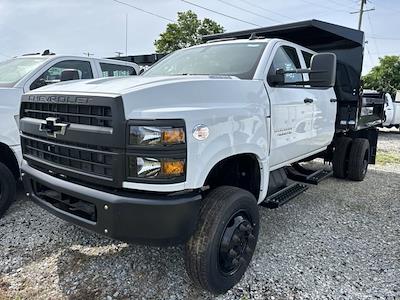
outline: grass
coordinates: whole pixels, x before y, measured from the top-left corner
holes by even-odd
[[[400,164],[400,152],[378,152],[377,155],[376,160],[377,164],[383,165],[390,164]]]

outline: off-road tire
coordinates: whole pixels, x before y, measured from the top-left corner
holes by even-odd
[[[348,161],[351,149],[352,141],[353,141],[351,138],[347,137],[339,137],[335,142],[335,149],[333,155],[333,159],[332,163],[333,167],[333,173],[334,177],[343,179],[347,177],[348,173]]]
[[[354,139],[352,145],[349,157],[348,176],[349,179],[355,181],[363,181],[366,175],[368,167],[370,151],[370,145],[368,140],[363,138]]]
[[[2,217],[9,207],[12,202],[14,201],[16,193],[16,183],[15,178],[12,172],[2,163],[0,163],[0,218]]]
[[[200,213],[199,223],[196,231],[187,243],[185,249],[185,264],[188,275],[197,286],[216,294],[224,293],[233,287],[242,277],[246,270],[253,255],[257,242],[259,230],[259,213],[256,199],[252,194],[245,190],[239,188],[228,186],[223,186],[210,191],[204,200]],[[245,234],[251,235],[251,243],[246,239],[246,252],[241,252],[245,258],[240,260],[240,264],[236,264],[237,270],[232,274],[225,273],[221,267],[221,246],[225,240],[226,234],[237,222],[237,214],[244,214],[249,218],[248,227],[250,223],[253,229]],[[238,245],[243,245],[241,241]],[[244,227],[236,227],[241,229]]]

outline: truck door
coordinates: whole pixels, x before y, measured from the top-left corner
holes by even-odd
[[[276,69],[292,70],[301,68],[300,60],[296,48],[280,43],[273,50],[272,58],[267,65],[268,74],[265,82],[266,88],[270,98],[271,110],[271,134],[270,163],[271,167],[282,165],[297,158],[308,155],[316,150],[316,146],[312,143],[314,104],[315,97],[311,90],[302,86],[294,85],[277,85],[273,83],[271,75],[276,74]],[[285,83],[303,81],[303,74],[285,74]]]
[[[336,95],[333,88],[319,88],[307,86],[306,87],[313,95],[314,100],[313,121],[310,143],[317,149],[325,147],[330,144],[333,138],[335,130],[335,125],[337,110],[337,102]],[[311,60],[313,53],[303,49],[299,51],[302,68],[310,68]],[[309,79],[307,74],[304,74],[305,80]]]
[[[50,65],[46,65],[25,84],[24,90],[26,91],[33,90],[40,87],[55,83],[60,82],[61,72],[66,69],[74,69],[78,71],[80,79],[91,79],[99,76],[95,76],[93,68],[91,59],[66,59],[62,60],[58,60],[52,61]]]

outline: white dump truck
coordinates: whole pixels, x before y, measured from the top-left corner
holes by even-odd
[[[197,285],[216,294],[226,292],[240,280],[252,259],[259,233],[259,205],[273,208],[278,207],[305,190],[308,183],[315,184],[332,173],[335,177],[359,181],[364,179],[369,163],[374,163],[377,143],[377,131],[373,126],[383,121],[383,102],[362,100],[360,83],[364,35],[359,31],[315,20],[204,37],[207,43],[175,52],[158,62],[142,75],[129,78],[88,80],[47,87],[27,93],[21,98],[20,123],[24,163],[22,177],[29,197],[37,204],[62,219],[111,238],[133,242],[158,245],[185,243],[185,261],[188,274]],[[319,157],[333,163],[333,170],[310,170],[298,163]],[[373,114],[361,115],[364,107],[372,107]]]
[[[136,64],[108,59],[101,59],[82,57],[59,55],[54,55],[47,50],[41,54],[28,54],[0,62],[0,217],[3,215],[14,198],[16,182],[20,176],[20,168],[22,161],[22,157],[18,127],[18,116],[19,112],[21,95],[25,93],[41,87],[62,81],[117,76],[125,76],[138,74],[139,68]]]

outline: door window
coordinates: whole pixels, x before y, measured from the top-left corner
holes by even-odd
[[[307,68],[310,68],[311,64],[311,59],[313,55],[314,54],[305,51],[301,51]]]
[[[136,75],[136,73],[135,69],[131,66],[120,65],[114,64],[104,63],[100,63],[103,78],[104,77],[120,77],[125,76]]]
[[[89,61],[71,60],[67,60],[55,64],[46,71],[33,82],[30,87],[31,90],[50,84],[60,82],[61,74],[63,70],[69,69],[73,69],[78,71],[80,79],[89,79],[93,78],[93,74],[90,62]]]
[[[274,74],[278,69],[282,69],[285,71],[295,70],[301,68],[300,61],[295,48],[288,46],[282,46],[278,48],[278,49],[274,57],[273,61],[269,70],[269,74]],[[284,74],[286,83],[296,82],[303,81],[303,77],[302,74],[298,74],[292,73],[294,74]]]

